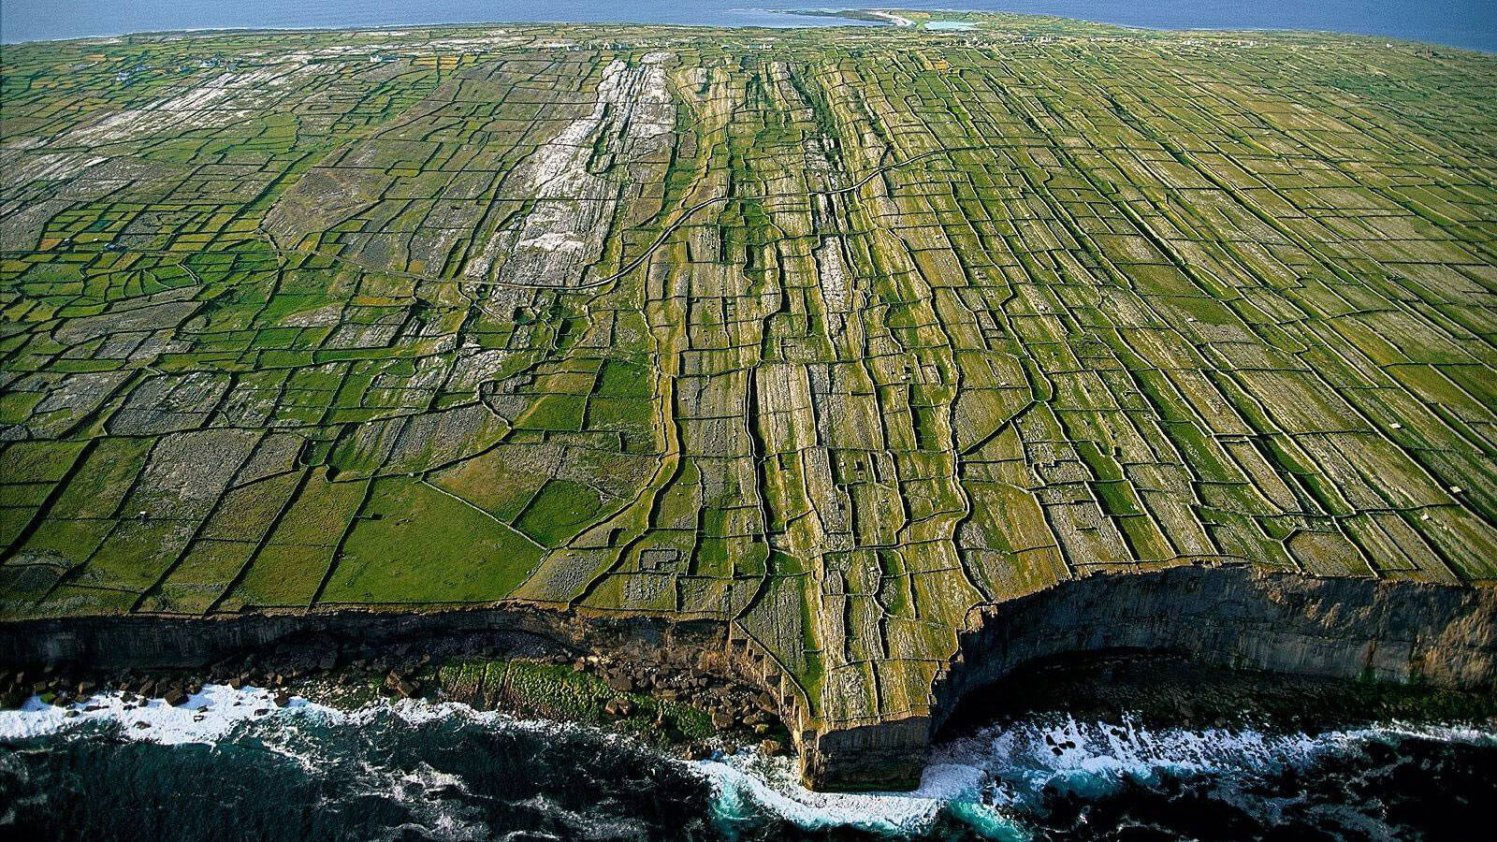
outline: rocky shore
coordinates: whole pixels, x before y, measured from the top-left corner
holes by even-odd
[[[417,644],[347,646],[300,644],[220,659],[204,667],[100,669],[74,664],[0,670],[0,706],[13,709],[32,697],[66,709],[102,693],[120,693],[127,704],[142,705],[155,698],[179,707],[210,684],[272,689],[276,705],[284,707],[296,696],[337,707],[351,708],[382,698],[458,702],[480,709],[604,727],[694,759],[751,746],[767,756],[783,753],[789,741],[772,697],[737,680],[719,655],[704,651],[689,663],[671,659],[665,650],[649,663],[610,655],[581,655],[537,645],[518,653],[494,647],[427,641]]]

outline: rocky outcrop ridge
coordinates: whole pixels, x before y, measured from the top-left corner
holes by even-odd
[[[1057,656],[1114,651],[1170,652],[1207,664],[1334,678],[1362,678],[1398,682],[1420,681],[1445,689],[1497,688],[1497,589],[1351,578],[1318,578],[1233,567],[1186,567],[1135,575],[1099,575],[1062,583],[1014,600],[981,608],[960,640],[960,650],[934,686],[931,714],[878,726],[820,733],[803,746],[808,781],[825,788],[916,784],[925,745],[962,703],[972,701],[1021,666]]]

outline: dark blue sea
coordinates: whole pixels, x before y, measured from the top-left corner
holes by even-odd
[[[744,753],[688,763],[621,737],[579,726],[520,720],[450,704],[411,700],[340,711],[297,699],[280,709],[267,691],[211,686],[179,708],[100,695],[67,711],[31,700],[22,711],[0,711],[0,837],[31,840],[551,840],[1241,840],[1471,839],[1488,822],[1497,791],[1497,730],[1470,727],[1381,725],[1317,731],[1149,727],[1126,715],[1099,722],[1049,713],[978,729],[937,748],[915,793],[832,795],[808,792],[796,784],[790,760]]]
[[[112,35],[148,31],[235,28],[315,28],[389,26],[444,23],[535,22],[649,23],[724,26],[805,26],[848,25],[849,21],[789,14],[796,9],[841,8],[841,4],[817,0],[478,0],[6,0],[0,4],[0,41],[10,42]],[[1497,52],[1497,0],[1147,0],[900,0],[877,8],[956,9],[1044,14],[1148,28],[1310,29],[1386,36]]]

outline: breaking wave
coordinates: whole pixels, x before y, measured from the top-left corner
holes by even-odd
[[[773,813],[806,830],[852,827],[885,837],[998,839],[1111,838],[1126,828],[1153,831],[1151,838],[1252,838],[1289,827],[1353,838],[1383,838],[1459,825],[1452,810],[1497,794],[1497,730],[1474,727],[1385,725],[1317,733],[1274,733],[1250,729],[1151,729],[1130,718],[1117,722],[1080,722],[1072,718],[1038,718],[986,729],[936,748],[916,792],[905,794],[831,794],[810,792],[799,785],[789,762],[742,756],[705,765],[717,793],[714,807],[719,828],[751,827],[756,814]],[[1405,789],[1405,777],[1431,774],[1438,783]]]
[[[633,741],[579,726],[517,719],[452,703],[380,702],[345,712],[295,697],[282,709],[267,690],[214,685],[175,709],[158,700],[133,705],[118,694],[103,694],[61,710],[30,699],[21,710],[0,712],[0,806],[0,829],[23,830],[22,838],[99,838],[167,840],[297,838],[406,840],[702,838],[711,834],[706,819],[711,787],[687,765],[651,751]]]
[[[938,746],[914,793],[827,794],[801,788],[791,760],[743,753],[688,764],[597,729],[514,718],[450,703],[380,702],[346,712],[295,697],[279,708],[270,690],[212,685],[179,707],[105,693],[61,710],[32,699],[21,710],[0,712],[0,825],[39,838],[264,838],[274,835],[369,839],[993,839],[1006,840],[1114,838],[1127,830],[1145,831],[1150,838],[1242,838],[1315,833],[1345,838],[1440,837],[1497,795],[1497,728],[1384,725],[1310,733],[1244,729],[1151,728],[1131,719],[1100,723],[1039,714]]]

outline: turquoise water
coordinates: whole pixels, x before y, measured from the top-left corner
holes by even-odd
[[[798,787],[790,760],[742,753],[693,763],[667,757],[629,740],[587,728],[521,720],[447,704],[411,700],[340,712],[295,698],[287,709],[275,707],[270,691],[210,686],[183,707],[129,703],[116,695],[99,696],[66,711],[31,700],[22,711],[0,711],[0,834],[16,839],[221,840],[542,840],[882,840],[1305,839],[1461,838],[1461,828],[1477,827],[1497,793],[1497,730],[1467,728],[1378,726],[1311,733],[1145,727],[1135,721],[1087,722],[1052,714],[1021,719],[936,747],[916,793],[816,794]]]
[[[847,25],[849,21],[787,14],[790,10],[841,6],[822,0],[536,0],[257,0],[5,0],[0,6],[0,40],[8,42],[122,34],[132,32],[219,28],[279,28],[397,26],[432,23],[515,22],[537,21],[653,23],[734,26],[808,26]],[[1283,28],[1340,31],[1427,41],[1497,52],[1497,1],[1483,0],[1152,0],[1144,4],[1135,0],[904,0],[880,8],[939,9],[943,8],[1047,14],[1126,25],[1159,28]]]

